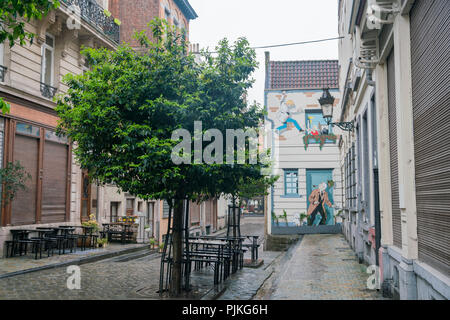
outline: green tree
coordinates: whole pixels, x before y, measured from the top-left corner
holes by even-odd
[[[260,165],[191,164],[175,164],[172,160],[172,150],[181,141],[172,139],[172,133],[178,129],[185,129],[194,137],[194,121],[203,121],[203,129],[216,128],[225,135],[227,129],[255,128],[264,116],[257,105],[247,106],[244,95],[253,82],[249,77],[256,67],[255,54],[244,38],[231,45],[225,40],[217,46],[218,56],[204,55],[204,62],[196,63],[193,55],[187,53],[188,44],[183,33],[178,33],[159,18],[151,22],[153,38],[151,42],[142,31],[137,35],[143,50],[133,51],[129,46],[120,46],[116,52],[105,49],[84,49],[83,53],[89,60],[92,70],[81,75],[67,75],[65,81],[69,87],[67,95],[59,97],[57,111],[60,117],[59,132],[68,135],[76,144],[74,152],[80,165],[89,170],[91,177],[102,183],[114,183],[121,189],[145,199],[164,199],[174,204],[173,225],[173,265],[170,292],[173,297],[181,293],[182,227],[183,203],[185,199],[198,201],[231,192],[233,184],[227,183],[227,179],[238,181],[237,177],[247,177],[255,179],[261,175]],[[194,147],[188,154],[194,156]]]
[[[16,40],[18,40],[20,45],[24,45],[28,38],[32,44],[35,34],[25,30],[25,22],[28,22],[32,19],[41,19],[47,15],[51,10],[57,8],[59,5],[59,0],[2,0],[0,3],[0,43],[3,43],[8,40],[11,47],[14,45]],[[10,109],[10,105],[0,98],[0,108],[3,113],[8,113]]]
[[[27,190],[26,185],[27,181],[31,179],[31,176],[20,163],[18,160],[14,163],[9,161],[4,168],[0,168],[0,183],[2,190],[2,195],[3,205],[7,204],[15,198],[18,191],[21,190]]]

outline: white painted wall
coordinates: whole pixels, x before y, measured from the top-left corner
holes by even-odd
[[[306,169],[333,169],[333,179],[335,183],[333,196],[335,205],[341,207],[342,190],[338,143],[341,132],[337,127],[332,130],[338,137],[336,144],[325,144],[321,151],[318,144],[310,144],[306,151],[303,139],[304,133],[300,133],[295,127],[289,126],[287,131],[281,134],[286,140],[279,140],[278,135],[272,133],[266,136],[265,146],[272,149],[275,170],[280,177],[274,186],[273,199],[273,210],[278,217],[286,210],[289,222],[298,222],[296,215],[307,211],[307,200]],[[322,90],[286,90],[287,101],[292,101],[298,113],[292,115],[302,128],[306,129],[306,121],[305,110],[321,110],[318,100],[322,94]],[[270,130],[272,121],[274,130],[282,124],[277,116],[282,92],[268,90],[266,94],[266,103],[268,114],[266,122],[266,129]],[[298,169],[298,184],[299,198],[284,198],[284,173],[282,169]],[[271,214],[272,208],[271,195],[269,195],[267,212],[268,226],[268,231],[270,234]],[[339,105],[340,93],[336,90],[329,90],[336,99],[336,104]],[[333,119],[335,122],[340,112],[335,106]]]

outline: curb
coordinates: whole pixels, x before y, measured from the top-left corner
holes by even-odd
[[[151,252],[148,248],[148,245],[144,245],[141,247],[137,247],[124,249],[112,252],[90,256],[68,261],[56,263],[38,267],[17,271],[4,274],[0,275],[0,279],[2,279],[28,273],[50,269],[58,268],[67,266],[72,265],[80,265],[95,262],[113,257],[135,252],[147,250]]]
[[[227,290],[227,286],[224,284],[221,284],[217,285],[211,289],[204,295],[199,299],[201,300],[216,300]]]

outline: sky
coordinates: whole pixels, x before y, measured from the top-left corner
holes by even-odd
[[[200,48],[208,48],[211,52],[220,40],[224,38],[234,41],[240,37],[246,37],[252,47],[338,37],[338,0],[201,0],[188,0],[198,15],[198,18],[190,22],[190,42],[200,44]],[[256,81],[249,93],[249,101],[255,100],[262,105],[264,100],[264,84],[265,78],[264,51],[270,51],[271,60],[283,61],[292,60],[338,59],[338,40],[320,43],[256,50],[259,67],[254,76]]]

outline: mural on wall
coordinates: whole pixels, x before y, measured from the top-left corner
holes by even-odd
[[[275,132],[280,140],[287,140],[282,134],[288,130],[295,127],[299,133],[304,133],[303,139],[305,150],[307,150],[308,146],[312,144],[319,144],[320,151],[326,143],[336,143],[338,137],[332,131],[332,127],[326,123],[320,109],[316,110],[308,110],[305,112],[303,108],[299,106],[297,106],[293,99],[289,99],[286,91],[282,91],[281,95],[276,96],[280,102],[279,108],[272,108],[274,109],[278,109],[274,120],[280,125],[276,126]],[[305,128],[302,128],[298,120],[300,114],[305,114]]]
[[[305,149],[306,151],[310,143],[319,144],[321,150],[325,143],[334,143],[337,141],[337,137],[332,131],[331,126],[327,124],[323,117],[323,114],[319,111],[314,110],[306,112],[306,129],[305,136],[303,137]]]
[[[288,127],[288,123],[292,123],[297,129],[300,132],[304,131],[296,120],[291,115],[303,113],[303,111],[301,108],[297,110],[295,103],[291,100],[287,100],[287,95],[285,91],[283,91],[281,97],[279,110],[277,114],[277,119],[283,124],[276,129],[276,133],[280,134]]]
[[[309,226],[328,225],[333,225],[336,223],[334,215],[334,205],[333,194],[334,182],[332,179],[332,170],[322,169],[312,169],[307,171],[307,195],[308,193],[307,202],[307,218],[304,224]]]
[[[329,200],[329,197],[326,191],[327,185],[324,181],[319,186],[319,188],[313,190],[309,196],[309,207],[307,212],[308,220],[308,226],[317,225],[325,225],[327,221],[327,214],[325,206],[326,205],[332,209],[333,205]],[[320,218],[316,216],[319,214]]]

